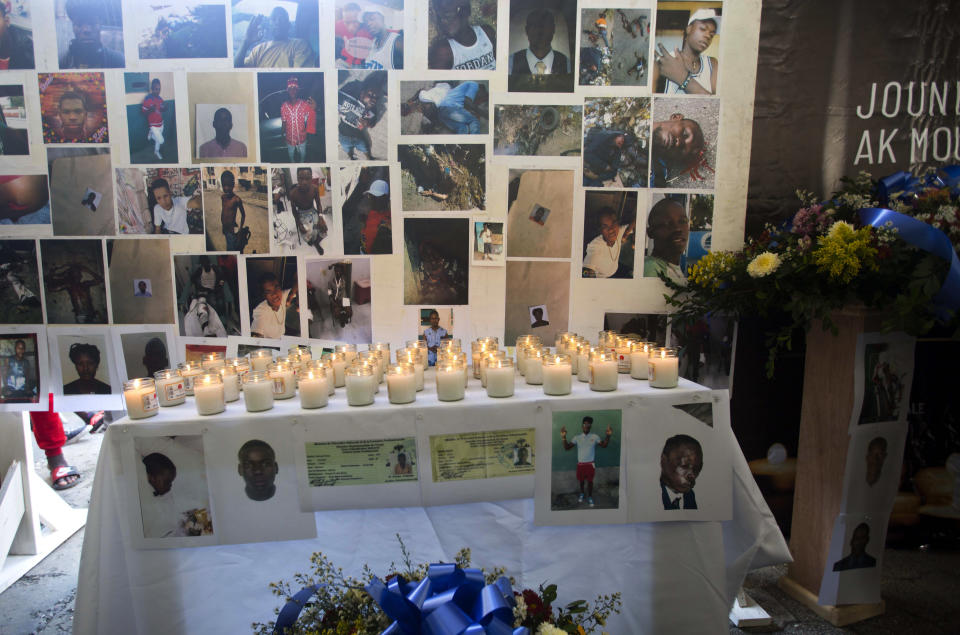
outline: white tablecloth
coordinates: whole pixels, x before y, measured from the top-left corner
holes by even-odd
[[[117,441],[129,426],[114,424],[107,431],[96,473],[82,553],[73,631],[81,635],[97,633],[249,633],[252,621],[269,621],[280,602],[268,589],[268,584],[308,570],[311,553],[321,550],[348,574],[357,575],[365,562],[378,572],[401,559],[395,535],[400,533],[416,562],[450,561],[459,548],[471,547],[474,567],[504,566],[521,587],[535,588],[544,581],[559,583],[558,604],[618,591],[623,594],[623,613],[611,619],[605,628],[610,634],[645,633],[727,633],[727,612],[747,570],[790,560],[788,548],[752,477],[733,435],[729,434],[734,466],[733,519],[726,522],[679,522],[594,526],[534,527],[533,499],[450,506],[316,512],[317,539],[162,550],[132,550],[122,504],[122,478]],[[621,389],[651,398],[706,389],[688,382],[669,392],[648,388],[645,382],[621,378]],[[190,403],[178,409],[166,409],[149,424],[169,426],[174,435],[181,419],[196,420]],[[261,416],[304,416],[294,399]],[[541,389],[518,384],[516,399],[544,399]],[[438,405],[427,380],[428,390],[418,395],[417,407]],[[575,386],[575,397],[593,396],[601,405],[604,393],[592,393],[582,383]],[[331,417],[347,408],[338,404],[305,416]],[[389,407],[382,392],[376,405],[363,409],[373,416]],[[486,397],[471,387],[462,409]],[[243,413],[242,401],[227,406],[230,414]],[[206,417],[203,425],[217,425],[218,417]],[[222,469],[237,470],[235,463]]]

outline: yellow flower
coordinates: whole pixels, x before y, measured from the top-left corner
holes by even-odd
[[[704,288],[718,289],[724,281],[725,276],[731,271],[736,262],[736,257],[732,252],[717,251],[709,252],[701,258],[691,267],[688,277],[689,282]]]
[[[845,221],[837,221],[828,229],[827,237],[834,240],[842,238],[843,239],[848,239],[853,236],[855,230],[854,229],[853,225]]]
[[[856,277],[864,266],[874,270],[878,268],[875,260],[876,250],[870,243],[872,237],[868,228],[856,230],[848,223],[840,221],[832,226],[827,236],[822,239],[813,254],[813,260],[821,273],[828,273],[829,277],[847,284]]]
[[[755,257],[747,266],[747,272],[751,277],[756,278],[764,277],[777,270],[782,262],[779,256],[771,252],[763,252]]]

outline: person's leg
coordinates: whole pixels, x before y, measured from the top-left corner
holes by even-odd
[[[306,149],[307,145],[305,141],[304,143],[299,144],[295,147],[299,154],[299,162],[306,162]]]
[[[224,233],[226,244],[226,251],[238,251],[240,246],[239,243],[239,237],[237,233],[230,232]]]
[[[338,136],[340,146],[349,159],[354,159],[354,150],[357,138],[351,135],[346,135],[342,134]]]
[[[441,121],[456,134],[475,134],[479,132],[479,122],[476,117],[463,108],[445,107],[440,107],[439,112]]]
[[[287,147],[288,153],[289,163],[295,163],[295,153],[298,146],[287,143]]]
[[[62,448],[67,439],[59,413],[38,411],[29,413],[35,438],[39,447],[45,452],[51,475],[52,484],[57,489],[65,489],[74,485],[80,480],[80,476],[73,469],[68,466],[62,452]]]

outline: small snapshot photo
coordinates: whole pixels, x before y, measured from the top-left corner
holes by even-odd
[[[478,70],[496,70],[497,0],[429,0],[429,17],[427,32],[429,69]]]
[[[509,92],[531,92],[568,93],[574,90],[574,66],[576,38],[576,0],[558,0],[548,3],[536,0],[511,0],[510,5],[508,88]]]
[[[111,158],[108,148],[76,148],[52,147],[47,149],[48,171],[50,177],[54,235],[77,236],[97,236],[112,235],[116,232],[113,199],[113,185],[111,177]]]
[[[201,189],[201,168],[116,168],[116,176],[118,223],[121,234],[203,234],[204,228]]]
[[[342,160],[386,160],[389,140],[386,112],[387,108],[387,71],[370,71],[340,70],[338,74],[338,157]]]
[[[372,342],[372,303],[371,266],[369,258],[350,258],[327,259],[311,258],[306,261],[306,272],[309,315],[308,326],[310,338],[357,344]]]
[[[651,198],[652,205],[647,215],[646,240],[643,275],[647,277],[658,277],[662,275],[679,284],[685,284],[688,270],[687,252],[691,237],[690,224],[691,205],[696,197],[672,193],[654,193]],[[710,203],[712,210],[712,199]]]
[[[59,68],[63,70],[97,68],[123,68],[125,64],[121,0],[67,0],[58,4],[54,24],[58,48]]]
[[[175,164],[178,160],[176,113],[176,103],[174,93],[174,75],[170,72],[139,72],[124,74],[124,86],[130,159],[131,164],[171,163]]]
[[[664,511],[679,510],[698,510],[695,488],[696,483],[704,464],[704,454],[701,442],[689,434],[675,434],[665,440],[660,457],[660,485],[661,501]]]
[[[299,337],[301,335],[296,256],[284,257],[252,257],[245,259],[247,281],[248,307],[250,318],[250,336],[275,339],[285,336]]]
[[[138,378],[153,378],[155,373],[171,367],[169,351],[170,344],[167,339],[167,333],[163,331],[147,331],[143,332],[120,333],[120,342],[124,363],[124,368],[127,379]]]
[[[246,133],[247,129],[247,104],[203,104],[197,103],[196,108],[196,130],[197,148],[196,157],[200,159],[213,158],[236,158],[245,159],[249,157]]]
[[[632,279],[634,275],[635,241],[637,209],[637,192],[586,190],[585,195],[582,278],[595,278]]]
[[[103,196],[101,193],[89,188],[87,188],[80,203],[91,210],[92,212],[96,212],[98,206],[102,200]]]
[[[207,482],[202,435],[180,435],[164,437],[139,436],[134,438],[134,451],[136,460],[139,501],[144,538],[195,537],[214,534]]]
[[[137,49],[141,60],[156,59],[227,58],[226,9],[225,4],[195,0],[178,0],[153,6],[150,11],[138,11]]]
[[[651,178],[653,187],[689,189],[713,189],[715,185],[716,147],[719,124],[719,101],[715,99],[686,99],[682,97],[654,97],[652,132],[650,139],[651,149]]]
[[[257,350],[266,349],[271,350],[274,356],[278,356],[281,350],[279,346],[271,346],[258,342],[253,344],[239,343],[237,345],[237,355],[240,357],[245,357]],[[323,352],[333,352],[333,349],[327,350],[325,348]]]
[[[39,276],[36,241],[32,240],[1,240],[0,245],[0,324],[43,324],[43,312],[40,294]]]
[[[871,336],[871,341],[864,342],[862,356],[863,396],[857,425],[902,420],[906,414],[910,389],[912,382],[914,363],[914,342],[907,338]]]
[[[544,341],[554,340],[557,334],[567,331],[570,296],[570,261],[534,261],[508,260],[506,264],[506,279],[505,334],[504,341],[511,342],[521,335],[533,333],[539,336]],[[534,307],[544,307],[544,313],[549,319],[537,320],[533,314]],[[540,321],[549,323],[532,329],[532,324]]]
[[[200,363],[208,356],[212,353],[219,353],[226,356],[226,345],[192,344],[184,344],[183,357],[186,362],[195,363]]]
[[[607,509],[618,509],[620,505],[622,414],[621,410],[593,410],[589,411],[561,411],[553,413],[551,441],[552,449],[551,480],[551,511]]]
[[[258,113],[261,161],[273,163],[311,163],[324,162],[326,157],[324,125],[323,73],[319,72],[258,73]]]
[[[429,144],[425,145],[398,145],[397,151],[401,169],[402,185],[402,207],[404,211],[469,211],[485,209],[486,175],[485,146],[480,144],[456,144],[440,145]]]
[[[274,448],[267,442],[257,439],[251,439],[242,444],[237,452],[238,472],[243,481],[244,493],[248,500],[260,502],[272,499],[277,493],[276,479],[279,469]]]
[[[650,42],[651,14],[650,9],[602,8],[600,9],[582,9],[582,29],[580,45],[579,85],[606,86],[647,86],[649,77],[648,61]]]
[[[469,299],[469,219],[426,219],[404,218],[404,305],[466,305]]]
[[[530,328],[538,328],[547,326],[550,324],[549,319],[549,315],[547,307],[545,304],[542,304],[529,307],[530,319]]]
[[[337,68],[350,69],[399,70],[404,68],[404,27],[403,0],[335,0],[335,58]]]
[[[109,137],[104,76],[103,72],[75,72],[71,73],[38,73],[43,139],[45,144],[74,143],[109,143]]]
[[[507,105],[499,104],[493,107],[494,117],[494,134],[493,151],[494,155],[519,156],[577,156],[581,155],[582,123],[583,107],[564,105]]]
[[[237,259],[235,255],[220,254],[178,255],[173,256],[174,278],[176,288],[178,321],[180,326],[179,335],[191,337],[216,337],[239,336],[241,332]]]
[[[330,168],[313,166],[301,166],[293,168],[272,168],[271,180],[273,207],[272,225],[274,242],[282,251],[318,255],[322,255],[333,248],[329,235],[333,226],[332,191],[330,185]]]
[[[521,170],[509,169],[507,231],[510,237],[508,252],[509,257],[532,257],[565,258],[569,256],[572,239],[574,172],[570,170]]]
[[[636,336],[640,341],[649,342],[654,342],[661,347],[666,345],[668,325],[668,316],[664,314],[608,313],[604,313],[604,330],[610,330],[622,335]]]
[[[907,429],[902,423],[895,421],[859,427],[853,432],[848,449],[844,478],[844,494],[842,509],[844,513],[864,513],[879,518],[893,505],[901,479],[901,460],[906,439]]]
[[[338,181],[341,189],[344,254],[349,255],[374,254],[393,254],[393,246],[389,168],[385,166],[370,166],[366,167],[341,167]]]
[[[2,3],[3,18],[5,23],[4,48],[7,59],[5,68],[11,70],[34,69],[35,65],[33,40],[31,3],[24,0]]]
[[[149,278],[133,279],[133,292],[135,297],[152,297],[152,292],[151,281]]]
[[[120,392],[119,387],[112,391],[110,380],[110,353],[107,347],[107,336],[102,334],[68,335],[69,334],[58,335],[57,342],[60,358],[63,395],[75,395],[98,394],[108,395],[112,392]]]
[[[454,313],[452,308],[421,308],[418,324],[418,339],[424,341],[428,348],[428,366],[436,366],[438,361],[438,348],[443,340],[454,338]]]
[[[879,520],[881,516],[852,513],[841,513],[834,522],[830,545],[819,590],[818,602],[826,605],[876,603],[880,601],[881,573],[887,525]]]
[[[23,85],[18,84],[13,85],[0,85],[0,146],[0,156],[24,156],[30,153],[28,134],[28,124]]]
[[[39,403],[41,381],[38,354],[38,342],[36,333],[9,333],[0,333],[0,403],[6,404],[15,403]]]
[[[648,180],[651,104],[648,97],[630,97],[626,98],[599,98],[586,100],[584,108],[583,172],[583,185],[591,187],[621,187],[632,188],[647,187]]]
[[[538,204],[532,204],[528,217],[531,221],[536,223],[541,226],[545,225],[550,213],[550,209]]]
[[[503,266],[505,262],[504,237],[504,222],[473,221],[473,246],[471,264],[475,266]]]
[[[102,242],[98,240],[72,239],[68,240],[40,240],[40,247],[46,311],[48,324],[107,324],[107,314]]]
[[[29,174],[27,175],[0,175],[0,227],[7,225],[51,225],[50,200],[50,192],[48,186],[48,176],[44,174]]]
[[[234,63],[236,68],[315,68],[318,64],[319,38],[319,3],[302,0],[288,0],[280,2],[265,0],[231,0],[231,5]]]
[[[719,71],[719,54],[722,19],[722,1],[660,1],[657,7],[657,26],[654,42],[654,55],[651,69],[653,81],[652,88],[655,93],[687,95],[716,95]]]
[[[204,169],[203,204],[207,250],[213,252],[226,251],[244,253],[270,253],[270,242],[267,195],[269,183],[267,170],[261,166],[236,166],[218,167],[208,166]]]
[[[407,135],[430,134],[487,134],[489,130],[489,86],[486,80],[438,80],[434,81],[401,81],[401,134]]]

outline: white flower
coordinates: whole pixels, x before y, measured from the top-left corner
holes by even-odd
[[[520,626],[527,616],[527,610],[523,595],[515,596],[517,604],[512,611],[515,618],[514,626],[516,627]]]
[[[756,278],[764,277],[775,271],[780,265],[782,261],[778,255],[770,252],[763,252],[754,258],[747,266],[747,272],[751,277]]]
[[[828,231],[827,236],[832,239],[840,237],[848,238],[854,234],[854,229],[853,225],[845,221],[837,221],[832,225]]]
[[[567,635],[565,631],[551,624],[547,623],[542,623],[538,628],[535,635]]]

